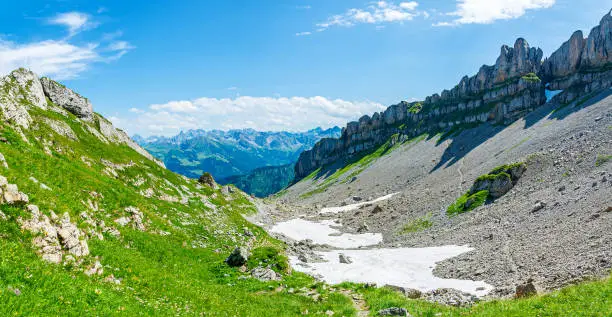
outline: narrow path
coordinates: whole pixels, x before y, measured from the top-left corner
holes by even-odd
[[[459,178],[459,185],[458,185],[460,192],[462,189],[462,185],[464,181],[464,177],[462,172],[461,169],[463,167],[464,159],[460,159],[457,170],[460,177]]]
[[[370,316],[370,311],[368,306],[366,302],[361,295],[350,290],[340,290],[340,294],[341,293],[349,298],[353,303],[354,308],[357,310],[357,316],[359,317],[363,317]]]

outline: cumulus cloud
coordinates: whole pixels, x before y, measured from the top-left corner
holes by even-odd
[[[116,47],[117,50],[101,49],[98,43],[89,43],[81,45],[73,44],[63,40],[49,40],[27,43],[18,43],[0,40],[0,74],[5,74],[20,67],[24,67],[30,69],[40,75],[49,76],[59,80],[72,79],[77,77],[95,63],[115,61],[128,52],[131,47],[126,47],[122,44]]]
[[[48,22],[55,25],[62,25],[68,28],[71,37],[72,36],[84,30],[96,27],[98,23],[91,21],[91,17],[87,14],[79,12],[68,12],[59,14],[52,18],[50,18]]]
[[[518,18],[522,16],[529,10],[549,8],[555,4],[556,0],[457,0],[457,4],[456,11],[448,13],[447,15],[457,17],[455,20],[439,22],[433,25],[438,26],[450,26],[464,24],[488,24],[498,20],[505,20]]]
[[[252,128],[258,130],[277,130],[298,131],[310,129],[319,126],[326,128],[338,125],[342,126],[348,121],[357,119],[362,115],[384,110],[384,106],[376,102],[366,101],[353,102],[340,99],[329,99],[321,96],[311,97],[262,97],[243,96],[235,98],[201,98],[193,100],[172,101],[162,104],[154,104],[141,111],[131,111],[135,116],[129,120],[122,120],[122,127],[130,132],[145,135],[173,135],[182,130],[193,129],[231,129]]]
[[[0,41],[0,73],[5,74],[19,67],[25,67],[30,69],[41,75],[52,76],[60,80],[73,78],[86,69],[89,64],[101,58],[96,51],[97,46],[94,44],[89,44],[81,46],[74,45],[66,42],[49,40],[46,41],[21,44],[5,41]]]
[[[59,80],[73,79],[77,77],[95,63],[106,63],[117,60],[134,48],[129,42],[117,39],[123,35],[120,31],[104,34],[98,40],[84,43],[75,41],[73,35],[96,25],[87,14],[76,12],[70,12],[57,15],[47,21],[52,24],[63,25],[67,27],[70,35],[59,40],[51,39],[23,43],[0,39],[0,75],[5,74],[17,68],[22,67],[28,68],[40,75],[49,76]]]
[[[354,8],[348,9],[345,13],[331,16],[324,22],[316,24],[318,32],[323,31],[335,26],[344,27],[350,27],[359,24],[375,24],[394,23],[412,20],[412,19],[421,14],[416,10],[418,3],[414,1],[407,2],[403,2],[396,4],[392,2],[382,1],[378,1],[364,8]]]

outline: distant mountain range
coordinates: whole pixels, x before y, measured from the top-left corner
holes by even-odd
[[[138,135],[133,135],[133,140],[143,147],[156,157],[163,161],[170,170],[192,178],[197,178],[204,172],[210,172],[216,180],[222,183],[237,181],[236,176],[246,176],[236,185],[242,189],[248,188],[247,192],[265,196],[281,189],[293,179],[293,171],[289,172],[292,168],[281,168],[279,172],[274,175],[281,177],[273,181],[276,186],[269,187],[259,176],[256,184],[250,184],[248,180],[254,178],[248,176],[254,170],[265,167],[293,165],[301,152],[309,149],[322,138],[334,138],[340,136],[341,128],[336,127],[328,129],[317,128],[304,132],[264,132],[248,129],[222,131],[188,130],[171,137],[155,136],[144,138]],[[279,184],[285,184],[279,188]]]

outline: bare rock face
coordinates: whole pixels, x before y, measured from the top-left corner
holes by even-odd
[[[543,53],[541,49],[531,48],[525,39],[521,38],[516,40],[513,49],[505,45],[501,48],[500,55],[497,60],[493,72],[495,76],[492,82],[490,76],[485,76],[483,84],[487,86],[494,84],[502,83],[510,79],[521,76],[528,73],[536,73],[540,66]]]
[[[593,28],[589,34],[582,52],[581,60],[581,67],[586,68],[600,68],[612,63],[612,11],[604,16],[597,27]]]
[[[423,101],[409,103],[404,101],[389,107],[383,112],[361,117],[357,122],[349,122],[338,139],[321,139],[311,150],[302,152],[295,167],[296,178],[300,179],[320,167],[341,160],[347,160],[365,151],[372,150],[390,139],[392,135],[400,133],[405,138],[440,129],[449,128],[457,125],[479,123],[490,121],[501,123],[507,123],[513,121],[546,102],[544,82],[537,76],[542,61],[543,51],[538,48],[531,48],[525,39],[518,38],[513,47],[503,46],[494,66],[482,66],[477,74],[471,77],[465,76],[453,89],[429,96]]]
[[[604,16],[598,25],[590,31],[588,38],[583,38],[582,32],[578,31],[573,34],[570,39],[566,42],[543,63],[541,70],[542,77],[546,79],[549,90],[566,90],[555,99],[562,103],[568,103],[580,96],[612,86],[612,17],[609,13]]]
[[[93,119],[93,108],[88,99],[81,96],[70,89],[48,78],[44,77],[41,80],[43,89],[46,96],[55,104],[74,114],[78,117],[89,122]]]
[[[578,31],[546,60],[542,63],[543,51],[537,48],[531,48],[525,39],[518,38],[512,47],[503,45],[495,64],[482,66],[476,75],[463,77],[455,87],[427,97],[423,101],[411,102],[403,101],[371,116],[364,116],[356,122],[349,122],[338,139],[321,139],[311,150],[302,152],[295,166],[296,181],[303,178],[320,167],[340,161],[347,161],[361,153],[375,149],[389,140],[392,135],[398,134],[409,137],[450,128],[464,124],[476,124],[489,121],[507,124],[525,115],[536,108],[547,102],[545,90],[565,90],[554,97],[553,102],[568,103],[580,97],[608,88],[612,86],[612,14],[604,15],[599,25],[592,29],[588,37],[584,40],[582,32]]]
[[[19,126],[28,129],[32,121],[28,111],[28,107],[33,106],[43,109],[47,109],[47,104],[41,83],[35,73],[25,69],[21,68],[12,72],[8,75],[0,79],[0,87],[5,93],[0,95],[0,108],[2,111],[2,115],[6,121],[11,122]]]
[[[576,31],[567,42],[563,43],[561,47],[545,60],[542,66],[542,74],[548,79],[563,77],[571,74],[577,71],[580,65],[582,52],[584,48],[586,41],[583,36],[582,31]]]
[[[20,69],[13,71],[9,76],[13,78],[17,84],[22,90],[23,94],[25,91],[25,96],[21,96],[26,98],[29,103],[39,108],[43,109],[47,109],[47,102],[44,94],[43,89],[41,82],[36,74],[26,69],[20,68]]]

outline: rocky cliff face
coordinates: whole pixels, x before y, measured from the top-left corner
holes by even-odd
[[[468,124],[477,124],[489,121],[499,123],[509,123],[521,117],[546,102],[545,90],[565,90],[554,98],[559,102],[566,103],[572,101],[581,95],[591,93],[612,86],[612,16],[608,13],[585,39],[580,31],[574,33],[571,38],[548,58],[542,61],[543,53],[540,48],[531,48],[525,39],[518,38],[513,47],[502,46],[500,54],[494,65],[481,67],[477,74],[471,77],[464,76],[454,88],[429,96],[423,101],[409,103],[404,101],[391,106],[384,111],[371,116],[364,116],[356,122],[350,122],[342,131],[342,135],[336,139],[323,139],[310,150],[302,153],[295,167],[296,179],[302,178],[320,167],[340,161],[347,160],[364,152],[371,150],[387,141],[394,134],[412,136]]]
[[[78,117],[85,120],[90,121],[93,119],[93,108],[88,99],[83,97],[62,85],[48,78],[44,77],[40,80],[45,94],[52,102],[74,114]]]
[[[545,60],[540,70],[541,76],[547,83],[548,90],[565,90],[556,98],[561,102],[568,102],[574,100],[577,96],[594,92],[612,86],[612,17],[610,13],[602,18],[599,25],[593,28],[585,40],[581,31],[575,32],[567,42],[563,43],[561,47]]]

